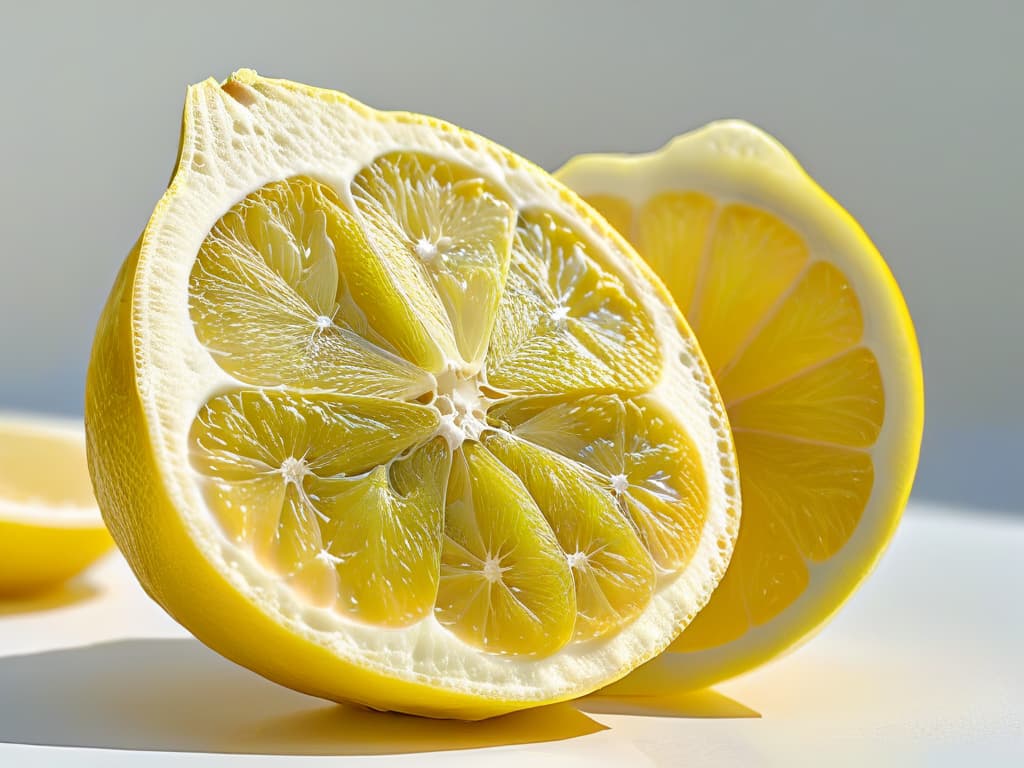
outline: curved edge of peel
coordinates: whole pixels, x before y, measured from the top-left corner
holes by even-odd
[[[898,357],[901,379],[907,386],[896,396],[901,408],[908,409],[899,447],[893,452],[899,459],[899,481],[890,491],[890,506],[895,510],[880,533],[879,544],[870,559],[862,562],[842,583],[829,592],[833,608],[814,622],[802,621],[801,631],[794,636],[779,636],[775,641],[718,663],[711,663],[698,673],[689,668],[684,676],[670,673],[671,656],[706,655],[707,651],[673,651],[671,645],[666,653],[640,667],[628,677],[608,687],[610,692],[632,695],[663,687],[666,674],[679,681],[681,689],[698,689],[732,678],[794,651],[824,628],[876,567],[891,542],[909,500],[919,460],[924,424],[924,381],[920,350],[914,325],[904,296],[886,261],[858,221],[810,175],[795,156],[772,135],[745,120],[727,119],[713,122],[677,136],[659,148],[647,153],[591,153],[574,156],[553,174],[556,178],[572,185],[574,176],[587,176],[596,163],[616,174],[641,174],[655,165],[680,163],[700,150],[730,157],[731,172],[747,171],[753,163],[765,177],[764,184],[779,182],[802,187],[799,194],[822,205],[842,224],[843,234],[850,244],[848,251],[863,257],[864,266],[880,284],[884,284],[904,347]]]

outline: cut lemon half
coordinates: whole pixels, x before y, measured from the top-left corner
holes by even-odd
[[[739,460],[744,518],[731,565],[708,606],[671,647],[672,680],[696,688],[744,672],[790,647],[819,627],[838,609],[875,564],[895,529],[913,483],[923,426],[923,387],[919,351],[904,300],[881,256],[854,220],[807,175],[789,152],[761,130],[740,121],[725,121],[679,137],[658,152],[639,156],[593,155],[574,158],[556,175],[599,210],[636,248],[664,281],[698,338],[726,404]],[[639,690],[666,672],[656,662],[629,679]]]
[[[604,685],[660,652],[703,605],[726,567],[738,525],[734,455],[721,404],[699,351],[668,295],[624,240],[578,198],[538,168],[484,139],[426,116],[373,111],[345,95],[240,72],[221,85],[211,80],[188,89],[179,167],[122,272],[100,323],[88,378],[86,411],[91,467],[105,519],[142,584],[172,615],[218,652],[285,685],[323,697],[436,716],[475,718],[577,696]]]
[[[14,414],[0,414],[0,597],[18,597],[55,588],[85,569],[113,546],[94,499],[86,461],[84,434],[80,422]]]

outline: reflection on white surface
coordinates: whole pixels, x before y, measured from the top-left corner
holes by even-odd
[[[384,765],[596,766],[925,765],[1017,765],[1024,759],[1024,663],[1024,585],[1019,575],[1019,557],[1024,548],[1024,526],[1007,518],[957,516],[912,509],[876,574],[822,634],[788,657],[713,690],[682,695],[667,685],[650,696],[599,696],[476,724],[433,721],[338,706],[283,689],[218,657],[188,636],[147,599],[119,558],[111,558],[93,574],[92,584],[28,604],[0,604],[0,766],[137,766],[145,749],[145,766],[261,766],[372,760]]]

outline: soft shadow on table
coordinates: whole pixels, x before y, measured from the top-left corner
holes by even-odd
[[[98,588],[87,581],[73,581],[48,591],[36,594],[24,595],[0,595],[0,617],[20,614],[42,612],[65,607],[73,604],[87,601],[97,596],[101,592]]]
[[[628,696],[596,693],[574,702],[577,709],[592,714],[630,715],[700,719],[761,718],[759,713],[735,700],[711,689],[674,692],[655,695],[642,695]]]
[[[216,753],[317,755],[391,754],[476,748],[561,740],[594,733],[606,728],[569,705],[553,705],[476,723],[432,720],[332,704],[282,688],[222,658],[193,639],[150,639],[125,640],[27,655],[0,658],[0,742],[37,745]]]
[[[639,668],[618,682],[574,703],[579,710],[595,714],[617,714],[700,719],[705,718],[761,718],[760,713],[733,699],[712,689],[686,690],[684,684],[686,671],[671,654],[664,654]]]

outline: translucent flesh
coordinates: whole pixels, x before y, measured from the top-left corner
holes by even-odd
[[[566,553],[575,588],[577,615],[574,635],[582,640],[600,636],[626,624],[643,610],[656,585],[656,573],[649,553],[608,487],[607,479],[551,451],[501,432],[488,436],[484,443],[523,483],[529,493],[538,503],[562,550]]]
[[[227,535],[319,604],[332,604],[337,597],[343,609],[381,623],[398,624],[407,620],[408,606],[424,589],[418,578],[403,580],[400,568],[381,572],[395,598],[390,612],[382,613],[383,592],[368,605],[358,599],[367,584],[348,580],[336,585],[336,572],[370,576],[378,564],[366,563],[365,550],[351,551],[353,541],[373,536],[363,530],[371,513],[385,522],[381,527],[394,535],[389,544],[410,550],[431,541],[430,530],[438,531],[423,557],[437,559],[442,512],[439,499],[430,507],[429,485],[416,493],[402,494],[382,466],[406,449],[429,438],[437,426],[436,412],[427,407],[377,398],[330,395],[304,396],[269,390],[246,390],[212,399],[201,409],[193,429],[193,466],[210,481],[206,486],[210,507]],[[392,465],[392,475],[409,469],[402,466],[414,458]],[[419,482],[444,483],[425,472]],[[396,508],[410,508],[416,515],[396,515]]]
[[[244,383],[387,396],[401,396],[425,391],[430,386],[424,372],[391,352],[374,331],[362,307],[375,307],[381,296],[352,294],[350,279],[360,280],[356,265],[370,261],[372,252],[350,214],[342,210],[331,190],[307,178],[269,184],[236,206],[217,223],[201,247],[190,280],[191,312],[198,337],[223,368]]]
[[[415,288],[411,306],[429,308],[434,328],[451,327],[461,359],[472,367],[478,366],[485,354],[507,270],[516,212],[488,182],[468,171],[423,155],[397,153],[380,158],[358,175],[353,184],[353,197],[373,240],[399,241],[404,247],[389,252],[402,255],[389,265],[405,286]],[[445,309],[446,323],[435,306],[438,299]]]
[[[681,190],[656,194],[636,210],[615,195],[596,195],[587,201],[626,227],[622,232],[661,276],[689,320],[714,373],[729,414],[739,462],[743,508],[741,529],[729,568],[708,605],[671,647],[676,650],[695,650],[721,645],[772,619],[801,595],[810,581],[809,565],[832,557],[849,540],[867,504],[873,483],[873,464],[868,450],[878,438],[886,408],[879,365],[870,350],[862,346],[863,322],[859,301],[841,270],[808,247],[801,235],[773,214],[750,205],[718,201],[703,193]]]
[[[635,243],[638,249],[662,279],[680,308],[686,312],[691,306],[700,268],[705,260],[704,254],[709,242],[708,232],[716,212],[716,205],[712,198],[697,192],[666,192],[653,197],[639,213]],[[682,251],[695,254],[696,258],[680,260],[677,255]]]
[[[553,393],[577,391],[640,391],[650,388],[660,371],[659,355],[649,319],[640,310],[622,280],[602,268],[590,254],[587,244],[574,232],[546,211],[521,213],[514,240],[508,277],[487,356],[488,381],[490,385],[508,393]]]
[[[809,254],[801,238],[787,226],[772,216],[746,205],[730,204],[718,211],[707,247],[701,252],[694,295],[687,316],[704,352],[712,371],[718,371],[735,356],[744,340],[756,332],[757,325],[796,278],[809,259]]]
[[[565,556],[536,503],[521,481],[486,449],[476,444],[466,444],[454,462],[449,481],[439,593],[435,612],[438,620],[462,639],[485,648],[494,647],[504,652],[546,654],[561,648],[572,636],[576,607],[572,580]]]
[[[688,564],[706,515],[703,468],[684,429],[642,395],[660,376],[660,354],[650,320],[623,279],[601,263],[583,237],[546,211],[515,211],[495,184],[458,166],[419,154],[403,153],[380,157],[354,177],[349,211],[334,190],[306,176],[272,183],[248,196],[218,221],[201,248],[190,279],[190,304],[197,337],[238,384],[236,390],[214,396],[199,410],[191,430],[192,460],[213,516],[228,539],[308,601],[354,620],[394,628],[434,619],[463,641],[494,653],[548,655],[567,644],[613,633],[642,613],[659,581]],[[560,445],[544,437],[540,423],[562,438]]]
[[[615,499],[620,510],[631,522],[658,566],[674,570],[687,562],[695,549],[704,520],[706,484],[699,458],[687,434],[643,398],[627,400],[617,395],[598,395],[571,399],[544,397],[513,400],[492,410],[494,418],[509,428],[514,436],[582,464]]]

